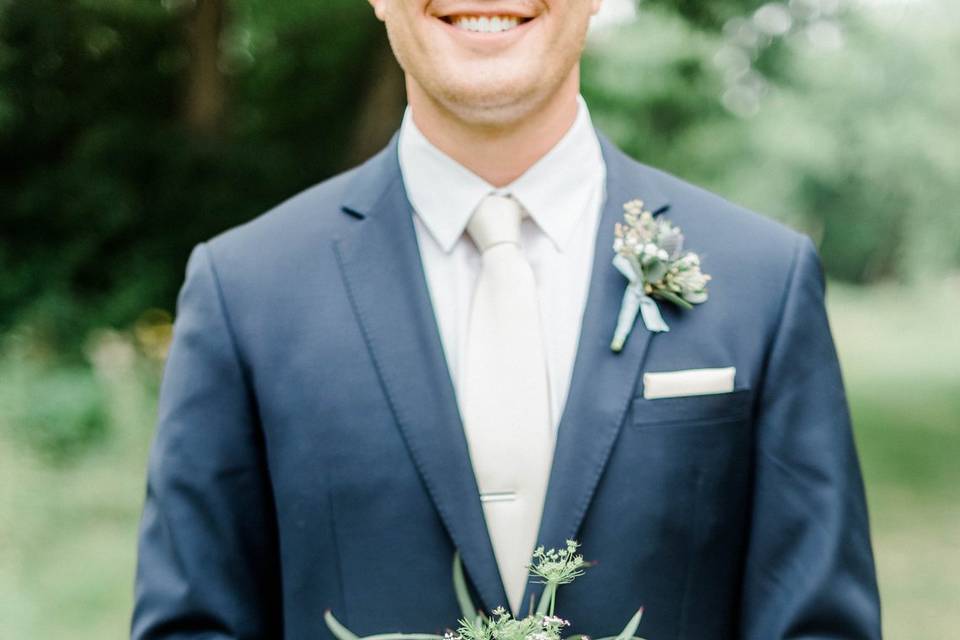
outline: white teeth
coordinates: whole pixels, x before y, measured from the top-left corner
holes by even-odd
[[[509,16],[495,16],[491,18],[484,16],[479,17],[457,16],[452,19],[452,23],[456,26],[462,29],[473,32],[494,33],[511,29],[519,25],[520,21],[517,17]]]

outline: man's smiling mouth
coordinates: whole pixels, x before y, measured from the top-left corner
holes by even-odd
[[[441,16],[439,19],[460,29],[466,31],[480,33],[496,33],[513,29],[533,19],[532,17],[526,17],[507,15],[452,15],[448,16]]]

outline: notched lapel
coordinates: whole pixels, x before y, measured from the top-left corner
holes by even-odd
[[[391,409],[411,455],[454,545],[460,550],[466,570],[488,610],[507,602],[488,534],[460,416],[422,266],[409,202],[404,188],[397,158],[397,133],[384,150],[360,167],[347,188],[343,211],[357,218],[356,224],[334,244],[345,285]]]
[[[621,352],[616,353],[609,349],[627,280],[612,266],[614,225],[622,220],[624,203],[635,198],[643,199],[648,210],[657,215],[669,207],[668,199],[657,187],[650,170],[626,155],[598,130],[597,132],[607,169],[606,194],[597,235],[590,284],[567,402],[560,421],[549,485],[537,542],[548,547],[561,547],[566,539],[575,538],[628,410],[652,335],[638,319]],[[531,596],[542,591],[542,585],[529,582],[522,601],[530,603]]]

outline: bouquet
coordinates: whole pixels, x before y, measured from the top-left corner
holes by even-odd
[[[541,546],[534,551],[532,563],[528,567],[531,576],[538,578],[538,583],[546,585],[536,609],[522,619],[518,619],[502,607],[495,608],[489,617],[474,606],[468,592],[459,553],[454,554],[452,571],[454,589],[463,615],[455,632],[448,630],[443,636],[431,634],[389,633],[359,637],[337,621],[330,610],[325,611],[325,622],[337,640],[591,640],[585,635],[562,636],[563,629],[571,625],[569,621],[555,615],[556,594],[560,585],[568,584],[583,574],[588,564],[576,551],[579,545],[575,540],[567,540],[565,550],[545,549]],[[634,635],[639,625],[643,612],[642,606],[628,622],[620,634],[596,640],[644,640]]]

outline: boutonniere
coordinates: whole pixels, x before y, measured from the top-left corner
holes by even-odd
[[[656,332],[669,330],[660,313],[655,298],[665,300],[687,309],[707,300],[706,284],[712,277],[701,272],[699,255],[690,251],[683,252],[684,238],[680,230],[663,217],[655,219],[640,200],[636,199],[623,204],[625,224],[617,223],[615,232],[613,265],[627,278],[628,282],[623,298],[611,349],[617,353],[621,350],[639,312],[647,329]]]

